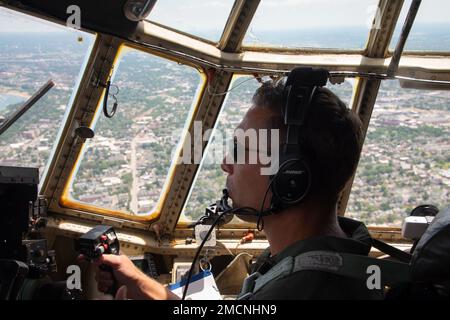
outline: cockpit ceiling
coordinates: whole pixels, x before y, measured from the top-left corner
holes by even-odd
[[[401,1],[385,0],[347,0],[346,3],[357,7],[350,10],[339,7],[339,2],[322,2],[307,6],[301,1],[277,2],[266,0],[227,0],[213,5],[204,0],[199,0],[186,6],[182,0],[158,1],[148,16],[140,22],[131,21],[124,16],[124,5],[130,1],[124,0],[109,1],[68,0],[50,1],[28,0],[1,0],[0,4],[62,24],[66,24],[68,15],[67,8],[72,5],[78,6],[82,13],[81,28],[92,32],[103,33],[138,42],[142,32],[152,28],[161,27],[216,46],[223,51],[230,52],[221,46],[225,39],[245,27],[245,31],[240,41],[244,48],[249,50],[292,51],[299,49],[303,51],[315,51],[320,48],[329,51],[344,51],[363,52],[369,43],[369,32],[384,33],[388,36],[395,29],[395,35],[390,43],[390,50],[393,50],[412,0]],[[438,14],[436,26],[443,21],[434,5],[424,1],[417,16],[417,23],[425,23],[420,14],[423,9],[429,17]],[[380,25],[381,10],[390,5],[389,12],[398,23],[394,23],[389,29],[387,25]],[[332,32],[335,39],[329,38],[326,43],[318,44],[312,40],[316,37]],[[331,30],[331,25],[343,27],[343,31],[347,32],[345,41],[336,36],[336,30]],[[201,22],[192,20],[199,17],[199,12],[206,9],[208,13]],[[282,40],[275,38],[283,33],[295,32]],[[421,50],[419,45],[412,44],[405,49]],[[450,51],[434,46],[427,51]],[[276,30],[269,33],[271,27],[276,26]],[[394,2],[399,10],[395,13]],[[272,10],[276,4],[277,10]],[[238,16],[239,21],[235,21]]]
[[[87,31],[112,35],[136,44],[144,46],[185,62],[193,63],[205,68],[211,67],[237,73],[253,73],[268,74],[288,71],[294,66],[303,65],[323,67],[333,71],[385,73],[390,61],[390,54],[386,46],[384,55],[368,55],[371,44],[379,38],[392,38],[394,30],[404,23],[397,20],[401,9],[407,12],[410,1],[405,1],[402,8],[400,1],[381,0],[378,5],[379,10],[388,10],[392,21],[367,32],[365,47],[357,49],[351,46],[332,49],[318,48],[301,48],[273,46],[249,46],[248,33],[253,24],[260,25],[261,15],[258,10],[262,10],[262,15],[267,12],[267,4],[258,0],[235,1],[233,5],[227,1],[224,9],[229,15],[218,42],[202,39],[196,35],[158,24],[165,21],[164,5],[160,10],[157,1],[154,10],[157,14],[155,18],[157,22],[152,22],[152,11],[146,20],[138,22],[128,20],[123,13],[124,0],[111,1],[105,0],[92,1],[84,0],[61,0],[56,2],[32,0],[6,1],[2,0],[0,4],[62,24],[66,23],[67,15],[67,7],[74,4],[79,6],[82,13],[81,28]],[[428,52],[404,53],[400,63],[398,76],[419,78],[429,80],[450,81],[450,52]],[[362,12],[365,17],[369,16],[367,12]],[[376,11],[375,16],[382,14]],[[421,58],[426,55],[426,59]]]

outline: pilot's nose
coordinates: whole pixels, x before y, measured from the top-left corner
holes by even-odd
[[[227,163],[227,154],[223,159],[221,165],[221,169],[225,172],[229,174],[232,174],[233,172],[233,165],[229,163]]]

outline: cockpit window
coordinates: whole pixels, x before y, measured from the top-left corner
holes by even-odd
[[[350,197],[346,215],[360,219],[369,225],[391,226],[400,227],[405,216],[415,207],[422,204],[432,204],[441,209],[447,206],[450,195],[450,143],[448,138],[450,134],[450,91],[426,91],[400,88],[398,81],[383,81],[373,113]]]
[[[379,12],[377,8],[378,0],[347,0],[343,1],[325,0],[318,1],[264,0],[259,4],[243,43],[245,46],[291,48],[326,48],[349,49],[363,49],[367,41],[372,22]]]
[[[226,150],[227,138],[231,137],[235,128],[238,126],[252,102],[252,98],[256,90],[260,85],[256,79],[252,76],[236,76],[231,85],[217,122],[216,127],[212,134],[212,139],[209,144],[199,170],[196,177],[184,209],[180,217],[180,221],[190,221],[195,220],[205,213],[205,208],[220,198],[226,181],[226,174],[221,170],[220,165]],[[348,106],[352,97],[353,87],[351,83],[347,81],[340,85],[328,85],[327,87],[338,95]],[[240,220],[236,218],[234,222],[239,222]]]
[[[55,86],[5,132],[0,137],[0,165],[38,167],[42,178],[46,164],[49,159],[67,108],[71,103],[71,95],[78,82],[80,71],[84,71],[84,65],[95,37],[94,35],[67,28],[2,8],[0,10],[0,122],[6,120],[32,95],[49,80],[53,80]]]
[[[109,103],[111,108],[114,102],[113,94],[118,102],[117,112],[112,119],[105,118],[100,107],[96,117],[95,136],[87,142],[70,190],[70,196],[77,201],[134,215],[148,215],[155,210],[169,175],[172,159],[186,122],[202,78],[196,69],[129,48],[124,48],[111,83]]]
[[[435,0],[433,1],[422,1],[414,23],[405,45],[405,50],[414,51],[437,51],[450,52],[450,20],[448,12],[450,12],[450,2],[445,0]],[[406,0],[404,3],[403,8],[394,32],[393,38],[390,45],[390,50],[394,50],[403,26],[405,19],[411,4],[412,0]]]
[[[211,41],[218,42],[221,36],[235,0],[216,1],[200,0],[191,1],[175,0],[165,0],[163,1],[157,1],[155,6],[147,18],[148,20],[200,37]]]

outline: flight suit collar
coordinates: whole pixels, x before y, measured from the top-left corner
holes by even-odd
[[[255,265],[254,271],[257,271],[263,274],[269,270],[269,269],[288,256],[296,256],[305,252],[321,250],[328,251],[332,251],[350,253],[362,255],[368,255],[371,248],[372,239],[366,226],[361,222],[351,219],[343,217],[338,217],[338,221],[341,228],[346,234],[347,238],[328,236],[320,236],[298,241],[292,244],[273,257],[270,256],[270,247],[260,256]]]

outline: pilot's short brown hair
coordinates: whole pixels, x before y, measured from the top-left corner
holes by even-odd
[[[362,138],[361,120],[332,92],[326,88],[317,88],[307,115],[304,128],[300,133],[302,142],[301,147],[303,156],[310,167],[312,179],[310,194],[323,199],[324,196],[331,200],[335,201],[347,182],[352,176],[357,166]],[[282,118],[284,81],[270,81],[264,83],[255,93],[253,97],[253,104],[257,107],[268,109],[272,112],[270,127],[280,129],[282,139],[281,143],[284,143],[286,127]]]

